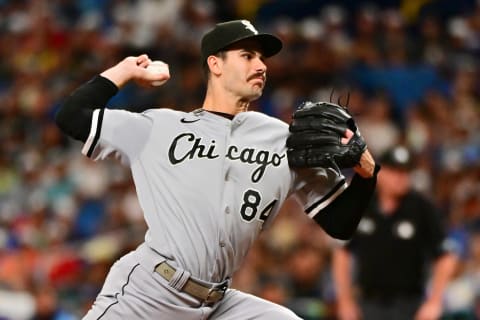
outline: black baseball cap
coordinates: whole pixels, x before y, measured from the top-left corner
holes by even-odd
[[[379,159],[381,165],[386,167],[390,167],[403,170],[411,170],[414,166],[414,161],[412,153],[407,147],[403,146],[396,146],[389,149],[382,154]]]
[[[205,62],[208,57],[239,41],[247,39],[253,39],[257,40],[261,47],[262,53],[265,57],[271,57],[280,51],[282,47],[282,43],[280,39],[272,34],[264,33],[259,33],[253,25],[247,20],[235,20],[226,22],[219,23],[211,30],[204,35],[201,41],[201,56],[202,62]]]

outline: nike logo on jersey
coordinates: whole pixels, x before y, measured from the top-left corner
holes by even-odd
[[[203,142],[201,137],[197,137],[192,133],[182,133],[173,139],[168,152],[169,161],[174,165],[178,164],[190,159],[199,158],[215,159],[219,157],[220,155],[216,153],[216,147],[215,140],[213,140],[209,143],[201,143]],[[252,173],[251,180],[254,182],[258,182],[263,176],[268,165],[271,165],[277,168],[281,163],[282,159],[285,158],[285,154],[281,154],[273,153],[267,150],[259,150],[252,148],[245,148],[241,149],[234,145],[228,147],[225,157],[231,160],[249,164],[257,164],[258,166]]]
[[[187,118],[181,118],[180,122],[183,123],[193,123],[198,121],[201,119],[189,120],[185,119]]]

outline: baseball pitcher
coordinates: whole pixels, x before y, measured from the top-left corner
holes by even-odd
[[[152,109],[139,113],[104,108],[110,98],[130,80],[142,85],[160,85],[170,77],[165,65],[156,68],[148,55],[128,57],[81,86],[68,97],[56,116],[57,125],[68,135],[84,142],[82,153],[95,161],[114,156],[130,168],[148,228],[144,243],[113,265],[95,302],[84,319],[300,319],[293,312],[284,307],[229,287],[233,273],[238,269],[261,230],[272,224],[285,198],[294,195],[303,206],[307,215],[313,219],[333,237],[347,239],[353,234],[375,186],[378,168],[370,154],[350,115],[340,106],[329,103],[306,103],[296,111],[290,126],[282,121],[248,109],[250,102],[260,97],[266,82],[266,59],[281,51],[282,42],[274,35],[259,32],[247,20],[236,20],[218,24],[201,39],[202,62],[207,80],[207,90],[202,107],[189,113],[166,109]],[[348,186],[340,170],[352,166],[356,173]]]

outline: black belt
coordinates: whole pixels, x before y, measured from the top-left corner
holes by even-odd
[[[198,282],[191,278],[189,278],[185,283],[181,290],[182,291],[198,299],[206,304],[212,304],[217,302],[223,299],[225,293],[228,288],[228,281],[225,281],[219,285],[215,286],[206,286]],[[174,275],[177,270],[171,266],[167,262],[163,262],[156,266],[155,271],[162,276],[165,280],[170,281]]]

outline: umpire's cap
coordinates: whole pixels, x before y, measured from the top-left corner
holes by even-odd
[[[201,41],[201,56],[202,62],[205,62],[208,57],[239,41],[247,39],[256,39],[260,45],[262,53],[266,58],[274,55],[280,51],[282,47],[282,43],[280,39],[273,35],[265,33],[259,33],[253,25],[247,20],[234,20],[226,22],[219,23],[211,30],[204,35]]]
[[[379,158],[380,163],[382,166],[389,167],[402,170],[411,170],[414,166],[414,160],[411,151],[407,147],[403,146],[396,146],[384,152]]]

